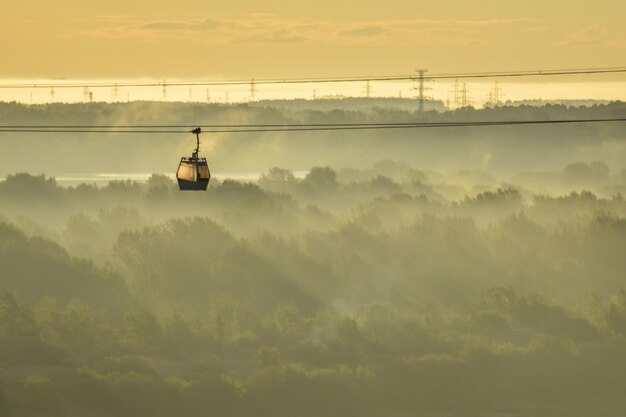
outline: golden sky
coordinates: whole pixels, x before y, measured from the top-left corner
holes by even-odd
[[[426,67],[432,72],[453,72],[622,66],[626,63],[626,4],[624,0],[571,1],[527,0],[522,2],[505,0],[419,2],[414,0],[358,1],[319,0],[304,2],[295,1],[119,0],[96,1],[74,0],[2,0],[0,19],[0,78],[46,78],[51,77],[84,78],[286,77],[390,74],[406,74],[419,67]]]

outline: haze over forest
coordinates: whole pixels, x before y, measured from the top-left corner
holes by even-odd
[[[464,169],[485,170],[505,178],[518,174],[560,170],[570,163],[603,161],[615,172],[625,167],[626,147],[621,139],[626,131],[623,122],[559,126],[500,126],[464,128],[372,130],[339,132],[332,131],[276,133],[202,134],[201,153],[208,158],[214,173],[245,171],[261,172],[275,166],[299,171],[327,165],[337,168],[366,168],[383,158],[403,162],[413,167],[444,172]],[[621,102],[577,107],[561,105],[529,106],[506,106],[482,109],[467,108],[444,112],[434,111],[418,112],[416,100],[347,99],[344,105],[343,100],[313,101],[293,100],[235,105],[151,102],[29,105],[14,103],[0,103],[0,120],[13,125],[155,125],[248,124],[372,123],[490,121],[614,118],[623,116],[626,106]],[[73,173],[174,173],[181,156],[189,155],[196,142],[192,134],[57,134],[0,134],[0,176],[20,172],[54,175]]]
[[[208,414],[228,416],[335,416],[452,415],[615,416],[625,410],[626,294],[623,277],[626,264],[626,202],[625,125],[617,124],[430,129],[391,131],[238,134],[203,135],[202,155],[206,155],[214,173],[261,170],[258,182],[213,178],[206,193],[181,193],[167,175],[194,146],[193,135],[0,134],[0,241],[0,416],[194,416]],[[0,103],[1,124],[79,124],[300,123],[558,119],[625,117],[625,103],[575,107],[552,105],[438,112],[386,107],[324,110],[285,106],[216,105],[137,102],[125,104],[61,104],[34,106]],[[104,186],[59,186],[53,175],[65,172],[155,172],[147,182],[113,181]],[[305,178],[296,178],[293,170],[306,170]]]

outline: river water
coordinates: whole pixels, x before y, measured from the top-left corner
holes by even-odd
[[[121,181],[130,180],[142,183],[148,180],[152,173],[66,173],[58,175],[50,175],[56,179],[57,185],[66,187],[75,186],[81,184],[89,184],[99,186],[104,186],[113,181]],[[228,172],[212,173],[212,178],[219,180],[231,179],[239,181],[250,182],[256,182],[260,178],[261,172],[255,171],[250,172]],[[307,171],[294,171],[295,178],[303,178],[307,173]],[[163,173],[163,175],[175,181],[175,174],[171,173]],[[0,182],[4,181],[5,177],[0,177]]]

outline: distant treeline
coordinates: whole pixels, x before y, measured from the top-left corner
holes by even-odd
[[[85,185],[63,189],[50,177],[15,173],[0,183],[0,416],[195,416],[209,414],[238,417],[453,415],[615,416],[625,410],[626,362],[626,202],[622,195],[626,182],[624,172],[612,173],[604,162],[573,164],[527,182],[503,181],[484,172],[464,171],[444,175],[385,160],[370,169],[315,167],[302,180],[281,167],[265,171],[258,184],[215,180],[206,193],[180,193],[169,178],[154,174],[146,184],[119,180],[101,188]],[[566,192],[543,191],[557,182]]]

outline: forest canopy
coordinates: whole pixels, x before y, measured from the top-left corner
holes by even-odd
[[[170,179],[156,174],[146,183],[119,181],[100,188],[94,186],[60,187],[52,177],[14,174],[0,184],[0,367],[2,374],[0,409],[6,416],[72,415],[194,416],[207,410],[227,416],[319,416],[423,414],[614,415],[626,406],[621,388],[626,382],[621,365],[626,363],[626,291],[623,286],[626,243],[626,203],[621,194],[626,178],[601,162],[570,164],[554,174],[553,183],[588,188],[561,194],[545,194],[478,172],[447,174],[425,171],[394,161],[383,161],[368,169],[315,167],[301,180],[286,168],[271,168],[257,182],[213,181],[207,193],[181,194]]]
[[[54,174],[63,169],[100,173],[102,168],[147,170],[172,163],[190,146],[151,137],[129,142],[121,138],[25,136],[13,143],[0,133],[0,165],[4,179],[0,181],[0,416],[195,416],[208,414],[237,417],[452,415],[615,416],[625,410],[626,362],[626,200],[624,124],[605,125],[434,132],[428,134],[380,133],[291,138],[254,136],[210,138],[206,150],[215,175],[206,193],[181,193],[172,179],[158,170],[146,181],[116,180],[100,186],[86,183],[65,187]],[[116,104],[28,106],[0,103],[0,118],[26,124],[36,119],[67,123],[151,122],[131,115],[144,114],[174,123],[191,113],[200,120],[263,122],[402,121],[421,117],[429,121],[485,118],[624,117],[624,103],[576,108],[561,106],[507,108],[419,114],[397,109],[316,111],[294,108],[135,103]],[[258,180],[236,180],[224,175],[225,167],[260,169]],[[292,155],[293,165],[280,162]]]

